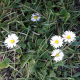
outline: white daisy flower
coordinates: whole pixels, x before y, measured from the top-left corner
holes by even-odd
[[[53,36],[50,41],[51,46],[52,46],[56,48],[61,47],[63,43],[63,39],[59,36]]]
[[[4,43],[8,48],[12,48],[18,45],[16,43],[19,41],[17,36],[15,35],[17,34],[10,34],[9,36],[8,34],[8,38],[7,36],[4,42]]]
[[[70,31],[65,31],[63,35],[62,36],[65,42],[69,42],[70,43],[72,41],[74,41],[76,36],[74,32]]]
[[[36,14],[32,14],[31,19],[31,21],[36,22],[34,21],[39,21],[41,17],[40,17],[38,13],[34,13]]]
[[[57,62],[62,60],[64,56],[64,54],[60,49],[56,49],[52,51],[52,55],[50,56],[55,56],[53,60],[55,60]]]

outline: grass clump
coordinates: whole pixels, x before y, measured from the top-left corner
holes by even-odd
[[[4,67],[0,69],[0,78],[3,80],[7,79],[8,80],[79,80],[80,74],[80,60],[79,62],[80,58],[79,52],[80,54],[80,2],[75,0],[48,0],[50,1],[44,0],[1,0],[0,3],[0,59],[1,57],[0,61],[1,63],[6,61],[5,65]],[[55,47],[50,45],[50,40],[53,38],[51,37],[56,35],[60,36],[62,39],[62,33],[63,35],[65,31],[72,31],[76,35],[75,38],[76,39],[73,43],[73,41],[67,44],[67,42],[63,42],[63,45],[59,46],[61,47],[55,48]],[[54,60],[55,56],[57,56],[60,54],[55,55],[53,58],[51,55],[52,51],[56,49],[60,49],[64,53],[64,57],[59,61],[57,62]],[[11,39],[15,39],[15,38],[17,35],[19,41],[17,42],[13,45],[13,43],[16,41],[11,41],[12,43],[7,46],[4,43],[4,42],[7,38]],[[16,34],[16,36],[12,37],[8,38],[10,37],[8,36],[12,34]],[[7,47],[9,46],[13,46],[11,48]],[[70,38],[69,34],[68,37],[69,38]],[[6,42],[9,43],[9,41]],[[58,42],[59,41],[55,42],[58,43]],[[15,45],[16,43],[16,47]],[[6,59],[7,57],[7,61]],[[9,59],[9,63],[8,61]]]

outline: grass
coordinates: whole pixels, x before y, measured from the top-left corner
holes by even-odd
[[[33,0],[1,0],[0,3],[0,54],[1,60],[0,62],[5,59],[6,56],[8,58],[12,61],[9,63],[9,67],[7,68],[0,69],[0,79],[5,80],[5,79],[12,80],[80,80],[80,2],[75,0]],[[55,49],[50,45],[50,40],[52,36],[57,35],[62,35],[64,31],[69,30],[70,30],[76,33],[76,41],[69,45],[67,45],[64,47],[62,49],[65,55],[62,61],[56,63],[51,56],[51,52]],[[20,41],[19,41],[17,49],[16,47],[12,49],[7,49],[7,48],[4,44],[5,37],[6,37],[11,33],[16,33],[16,34],[19,38]],[[40,21],[36,22],[32,22],[31,19],[31,15],[34,13],[39,13],[41,17]],[[61,12],[62,9],[65,9],[66,11]],[[70,13],[70,15],[64,15],[68,13]]]

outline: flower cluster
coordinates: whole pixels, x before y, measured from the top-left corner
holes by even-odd
[[[52,37],[50,41],[51,46],[52,46],[57,49],[53,50],[52,55],[50,56],[55,56],[54,60],[57,62],[63,59],[64,55],[64,52],[63,54],[62,50],[56,48],[62,47],[64,42],[69,43],[73,42],[74,40],[75,42],[75,37],[76,37],[75,33],[71,31],[65,31],[63,35],[62,36],[62,37],[57,35]]]
[[[16,47],[18,42],[19,42],[18,38],[16,34],[9,34],[8,37],[7,36],[4,42],[5,45],[9,48],[11,48]],[[38,13],[33,13],[31,17],[31,21],[36,22],[34,21],[39,21],[41,17],[40,17]]]
[[[71,31],[65,31],[63,35],[62,36],[62,37],[57,35],[53,36],[50,41],[51,46],[52,46],[56,49],[52,51],[51,56],[52,56],[56,57],[53,59],[57,62],[63,59],[64,55],[64,53],[62,52],[63,51],[58,48],[64,46],[63,44],[64,42],[68,43],[72,43],[70,42],[75,41],[75,37],[76,37],[75,33]],[[18,38],[16,34],[10,34],[9,36],[8,34],[8,38],[7,36],[4,42],[7,47],[10,48],[16,47],[18,42],[19,42]],[[38,13],[34,13],[33,15],[32,13],[31,19],[33,22],[38,21],[39,21],[41,17],[40,16]]]

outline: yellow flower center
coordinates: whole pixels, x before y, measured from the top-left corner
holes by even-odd
[[[34,19],[37,19],[39,17],[35,16],[34,15]]]
[[[56,53],[56,57],[59,57],[59,55],[60,54]]]
[[[12,43],[14,43],[14,40],[12,39],[9,41]]]
[[[55,40],[55,43],[58,44],[60,42],[57,40]]]
[[[70,39],[72,37],[68,35],[67,38],[68,39]]]

